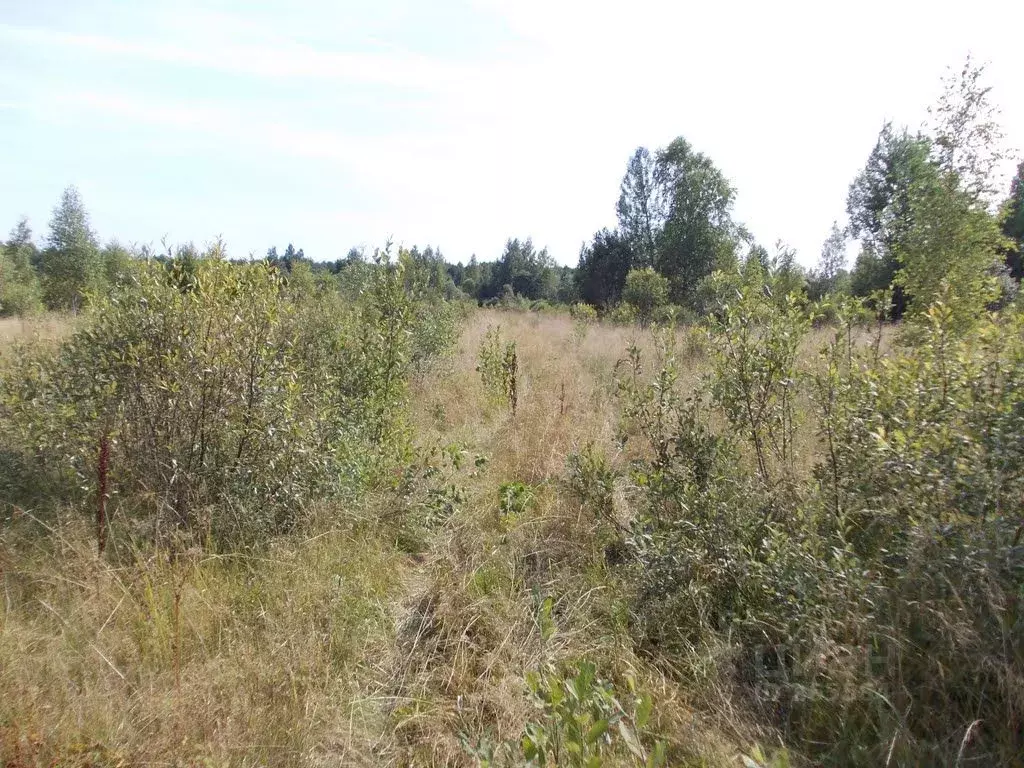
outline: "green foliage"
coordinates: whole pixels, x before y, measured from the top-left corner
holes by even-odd
[[[606,316],[609,321],[618,325],[633,325],[638,321],[636,309],[633,305],[625,303],[620,303],[614,307]]]
[[[619,302],[627,275],[633,265],[634,257],[629,244],[623,237],[617,233],[605,229],[595,233],[591,244],[584,246],[581,250],[575,276],[581,298],[585,302],[596,307],[606,308]]]
[[[660,275],[651,268],[647,267],[643,269],[633,269],[627,274],[621,300],[635,308],[637,317],[642,325],[646,325],[654,319],[658,311],[667,304],[669,287],[668,279]]]
[[[606,457],[590,443],[581,451],[570,455],[567,460],[565,483],[568,489],[581,503],[584,507],[606,521],[619,526],[614,516],[614,497],[617,474],[609,465]]]
[[[935,163],[971,201],[988,209],[999,191],[995,185],[997,168],[1008,155],[1002,143],[1004,134],[997,120],[998,111],[989,98],[991,88],[983,84],[985,65],[977,65],[969,55],[959,72],[952,72],[943,79],[943,92],[934,106],[930,107],[932,146]]]
[[[509,528],[527,512],[535,504],[536,496],[534,489],[526,484],[516,481],[501,484],[499,488],[499,511],[504,528]]]
[[[31,232],[26,220],[22,219],[11,232],[7,242],[0,246],[0,316],[33,314],[42,308],[40,284],[33,263],[37,255]]]
[[[639,267],[653,266],[657,257],[657,240],[664,223],[666,201],[664,197],[666,192],[662,183],[658,163],[647,148],[639,147],[631,158],[621,184],[617,212],[622,237],[628,245],[634,262]]]
[[[488,328],[479,350],[477,370],[480,374],[483,385],[491,401],[506,404],[514,415],[518,405],[518,387],[519,367],[515,341],[502,342],[500,326]]]
[[[376,479],[406,451],[406,389],[414,358],[409,346],[417,320],[417,305],[405,291],[401,266],[390,266],[383,255],[372,273],[364,297],[354,306],[343,305],[330,294],[291,297],[278,270],[267,262],[238,265],[214,257],[144,265],[92,307],[82,328],[61,347],[58,354],[25,350],[3,381],[4,418],[16,449],[38,457],[50,467],[66,468],[83,492],[95,493],[97,445],[110,440],[111,502],[153,530],[169,527],[188,529],[220,541],[255,541],[292,525],[307,503],[330,496],[351,496]]]
[[[910,314],[925,312],[940,296],[960,324],[972,323],[996,296],[994,276],[1002,242],[997,220],[966,191],[956,186],[956,176],[942,174],[937,166],[924,164],[911,186],[908,214],[912,222],[892,249],[900,266],[894,281],[910,296]]]
[[[469,454],[464,445],[454,443],[440,447],[434,446],[422,459],[418,479],[424,482],[425,492],[419,501],[420,513],[406,523],[416,523],[428,528],[433,528],[446,522],[459,510],[466,499],[466,492],[459,480],[459,476]],[[407,489],[407,495],[411,495],[412,489]]]
[[[475,758],[480,766],[568,766],[572,768],[598,768],[603,765],[628,765],[651,768],[667,765],[667,749],[664,741],[655,740],[650,733],[654,702],[648,694],[639,692],[632,677],[626,679],[626,696],[622,695],[613,684],[598,677],[596,666],[587,660],[566,666],[547,664],[527,674],[526,681],[538,716],[527,724],[517,743],[505,742],[496,745],[485,740],[472,744],[463,739],[463,748]],[[538,624],[546,640],[555,632],[550,617],[553,601],[548,597],[538,603]]]
[[[893,315],[902,316],[908,297],[912,313],[921,314],[940,298],[962,324],[971,323],[996,297],[997,262],[1007,260],[1007,244],[1000,238],[999,221],[990,213],[994,197],[993,172],[1006,155],[1001,145],[1002,132],[994,118],[995,112],[988,99],[989,89],[981,84],[983,69],[968,60],[961,73],[946,79],[944,92],[930,112],[934,121],[929,136],[896,131],[887,123],[865,167],[851,186],[847,203],[851,233],[862,240],[863,250],[853,273],[852,287],[855,294],[865,296],[893,286]]]
[[[450,355],[455,346],[459,333],[459,327],[465,315],[463,305],[430,297],[416,302],[410,342],[410,363],[412,370],[417,377],[423,377],[431,368]]]
[[[88,296],[98,294],[103,286],[104,279],[103,264],[95,235],[89,225],[88,217],[76,188],[68,187],[64,192],[60,202],[53,212],[46,247],[40,257],[40,271],[45,302],[50,309],[77,310],[83,306]]]
[[[570,308],[570,316],[573,321],[573,335],[577,343],[581,342],[586,336],[590,326],[597,322],[598,317],[596,309],[592,305],[581,303],[573,303]]]
[[[759,474],[765,483],[771,483],[773,466],[789,469],[794,463],[796,356],[800,344],[809,327],[809,320],[800,305],[798,295],[790,293],[773,300],[761,286],[747,284],[737,288],[734,300],[724,303],[720,316],[714,316],[711,321],[712,347],[715,351],[713,397],[735,431],[749,440],[754,450]]]
[[[1019,283],[1024,274],[1024,261],[1021,256],[1024,251],[1024,162],[1021,162],[1011,183],[1010,193],[1002,208],[1001,217],[1003,234],[1009,241],[1006,247],[1005,262],[1011,277]]]
[[[575,291],[572,281],[565,268],[558,267],[546,249],[537,250],[530,239],[509,238],[500,258],[494,262],[478,262],[474,255],[466,267],[449,267],[450,271],[460,278],[456,284],[462,292],[482,302],[504,299],[503,304],[512,303],[515,298],[525,298],[527,306],[530,301],[543,300],[550,302],[573,300]]]
[[[735,190],[707,156],[694,150],[683,138],[677,138],[657,154],[655,177],[662,190],[660,197],[665,201],[664,224],[657,237],[657,254],[653,267],[670,280],[670,297],[674,303],[687,304],[701,279],[715,270],[729,268],[734,262],[739,230],[731,219]]]
[[[535,705],[540,713],[540,719],[527,725],[520,742],[522,757],[528,765],[593,768],[616,755],[628,760],[628,764],[652,768],[665,764],[665,745],[661,742],[646,746],[644,736],[654,705],[649,695],[637,693],[630,678],[628,690],[630,697],[624,706],[613,685],[598,678],[595,664],[583,660],[566,674],[551,666],[528,675],[527,680]]]
[[[110,243],[101,250],[100,255],[103,271],[103,281],[106,286],[114,286],[131,278],[131,271],[133,267],[133,257],[130,251],[115,241]]]
[[[1017,605],[1024,584],[1016,500],[1024,490],[1024,337],[1020,316],[989,317],[965,331],[950,307],[936,302],[920,319],[912,345],[883,356],[854,342],[862,310],[853,302],[838,302],[833,311],[839,325],[810,376],[800,370],[795,352],[808,324],[806,312],[742,287],[712,328],[716,362],[712,379],[689,401],[676,394],[677,365],[669,345],[661,345],[653,375],[645,374],[636,349],[619,381],[624,417],[649,451],[632,473],[643,500],[628,540],[634,556],[627,563],[634,631],[641,642],[704,690],[725,684],[747,693],[747,706],[817,763],[829,765],[946,764],[961,759],[1011,763],[1022,748],[1018,729],[1004,726],[1023,716],[1024,623]],[[791,428],[796,398],[812,397],[823,452],[810,478],[797,471]],[[745,472],[740,458],[752,454],[759,471]],[[981,721],[970,741],[961,738],[968,723]],[[720,434],[714,426],[721,415],[733,430]],[[717,407],[709,412],[701,403],[708,393]]]
[[[788,751],[784,748],[767,752],[758,745],[755,745],[749,754],[742,754],[741,758],[744,768],[791,768],[792,764]]]

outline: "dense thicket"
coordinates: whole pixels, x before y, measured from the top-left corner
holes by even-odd
[[[18,452],[26,472],[41,473],[38,483],[73,497],[103,495],[107,511],[156,531],[186,531],[219,542],[241,539],[252,542],[289,527],[310,501],[352,497],[373,484],[405,448],[404,423],[405,388],[409,378],[452,342],[455,318],[403,252],[394,265],[382,257],[367,267],[355,301],[346,301],[332,280],[296,281],[302,271],[283,272],[267,261],[238,264],[221,259],[216,250],[198,256],[187,249],[172,260],[137,262],[113,290],[93,300],[79,329],[58,350],[26,348],[4,372],[0,405],[7,428],[4,450]]]
[[[630,477],[643,505],[624,540],[633,554],[622,575],[631,592],[631,619],[637,640],[684,677],[688,686],[709,695],[705,705],[744,707],[818,765],[945,764],[968,759],[993,765],[1013,765],[1024,751],[1019,724],[1024,713],[1024,630],[1017,605],[1024,578],[1018,498],[1024,490],[1024,330],[1019,312],[990,317],[964,332],[958,309],[938,299],[905,328],[905,339],[883,356],[876,343],[858,343],[856,304],[841,307],[839,325],[817,361],[800,361],[810,320],[795,293],[781,299],[777,284],[751,278],[730,286],[728,300],[708,328],[713,374],[689,393],[675,387],[683,370],[676,343],[666,333],[653,361],[634,348],[618,379],[629,439],[642,440],[649,458],[632,466]],[[601,478],[592,470],[580,483],[594,486]],[[818,441],[799,437],[812,428]]]

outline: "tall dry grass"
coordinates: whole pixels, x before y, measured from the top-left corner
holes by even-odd
[[[32,339],[38,339],[46,341],[57,341],[73,332],[76,324],[76,317],[57,313],[45,313],[37,316],[0,318],[0,353],[20,341],[26,341]]]

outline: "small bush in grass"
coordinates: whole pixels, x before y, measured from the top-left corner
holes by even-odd
[[[618,325],[634,325],[638,320],[636,308],[632,305],[624,302],[617,305],[608,312],[606,316],[609,321]]]
[[[589,768],[602,765],[627,765],[655,768],[668,764],[665,742],[654,740],[648,730],[654,704],[649,694],[638,692],[631,678],[624,695],[609,682],[598,677],[596,665],[586,660],[562,668],[551,663],[527,674],[527,684],[538,716],[527,724],[517,743],[506,742],[501,744],[479,743],[472,746],[463,741],[463,746],[484,766],[568,766],[572,768]]]
[[[518,405],[519,379],[519,365],[515,341],[504,342],[501,336],[501,330],[499,326],[488,328],[479,350],[477,369],[489,398],[493,402],[505,402],[514,415]]]
[[[590,326],[597,322],[597,312],[595,308],[589,304],[577,303],[570,306],[570,316],[573,322],[573,334],[574,340],[578,343],[582,341],[586,336]]]

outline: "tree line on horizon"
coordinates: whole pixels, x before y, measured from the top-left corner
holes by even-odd
[[[658,150],[639,146],[627,163],[616,206],[618,227],[600,230],[582,247],[576,267],[558,265],[546,248],[536,248],[531,238],[509,238],[500,257],[486,262],[473,255],[466,264],[449,262],[438,247],[401,249],[430,287],[448,299],[467,298],[482,304],[588,304],[605,313],[624,303],[644,315],[666,305],[691,316],[707,315],[716,300],[711,274],[757,269],[813,301],[835,293],[867,298],[889,289],[888,316],[898,320],[914,294],[928,302],[943,282],[962,292],[988,292],[993,299],[1013,297],[1024,273],[1024,162],[1020,163],[1005,198],[994,182],[996,168],[1007,158],[989,89],[981,83],[984,69],[969,59],[961,71],[945,80],[945,93],[930,110],[930,123],[917,131],[885,122],[864,166],[850,185],[846,203],[847,227],[834,223],[815,267],[807,271],[797,263],[795,251],[778,241],[771,252],[733,217],[736,189],[712,160],[680,136]],[[201,252],[191,244],[160,252],[148,246],[128,248],[115,240],[101,247],[77,189],[68,186],[54,210],[42,246],[36,245],[27,218],[20,219],[0,249],[0,315],[26,314],[43,309],[73,311],[127,273],[134,258],[175,259],[227,254],[220,240]],[[296,281],[360,274],[373,261],[363,249],[351,248],[344,259],[318,263],[290,243],[282,252],[270,247],[265,258]],[[847,244],[854,239],[861,247],[852,268],[846,265]]]

